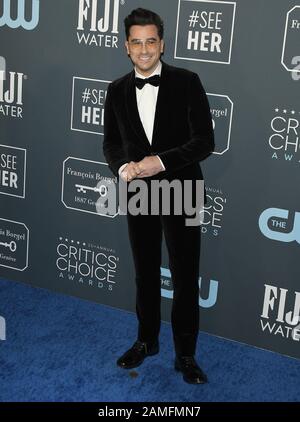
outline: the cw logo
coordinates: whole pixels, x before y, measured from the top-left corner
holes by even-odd
[[[3,0],[3,14],[0,20],[0,27],[6,25],[14,29],[20,26],[27,30],[33,30],[37,25],[39,21],[39,0],[32,0],[32,16],[31,21],[26,21],[25,16],[25,0],[18,0],[18,11],[16,20],[11,18],[11,0]]]
[[[289,211],[287,210],[275,208],[270,208],[263,211],[259,218],[259,227],[261,231],[267,238],[283,242],[291,242],[295,241],[300,244],[300,212],[295,212],[293,227],[290,232],[286,232],[280,231],[277,229],[286,230],[287,220],[289,216]]]
[[[204,300],[200,295],[199,298],[199,306],[205,308],[210,308],[214,306],[216,304],[217,300],[218,290],[218,286],[219,282],[215,280],[210,280],[210,284],[208,297]],[[161,296],[169,299],[173,299],[173,290],[169,290],[167,289],[161,288]],[[171,273],[169,269],[161,267],[161,276],[164,277],[171,278]],[[202,278],[199,278],[199,288],[201,291],[201,286]]]

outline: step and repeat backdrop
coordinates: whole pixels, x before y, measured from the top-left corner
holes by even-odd
[[[216,150],[203,164],[208,199],[202,230],[202,246],[199,285],[200,327],[206,332],[291,356],[300,358],[300,271],[299,264],[300,242],[300,194],[299,187],[300,153],[299,145],[300,119],[300,2],[295,0],[239,0],[233,1],[177,0],[0,0],[0,277],[23,282],[134,312],[135,306],[134,272],[125,216],[117,214],[103,215],[97,203],[103,194],[100,181],[118,182],[106,164],[102,151],[105,97],[109,83],[133,69],[125,51],[123,18],[137,7],[149,8],[161,15],[165,23],[165,62],[198,73],[208,94],[216,139]],[[162,317],[169,321],[173,292],[165,244],[161,271]]]

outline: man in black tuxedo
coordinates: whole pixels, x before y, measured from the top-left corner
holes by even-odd
[[[135,69],[123,77],[111,83],[108,89],[105,107],[105,124],[103,150],[109,166],[113,173],[129,185],[132,180],[140,178],[148,183],[152,180],[183,181],[189,180],[194,182],[203,178],[199,162],[207,157],[214,149],[213,129],[208,101],[197,73],[170,66],[160,60],[164,48],[162,20],[156,13],[140,8],[132,11],[125,19],[126,49]],[[120,367],[128,369],[139,366],[147,356],[155,355],[159,350],[161,282],[160,276],[162,233],[164,234],[169,256],[169,263],[174,291],[172,307],[172,326],[176,357],[175,362],[175,369],[181,371],[186,382],[196,384],[205,383],[207,378],[194,359],[199,328],[199,292],[200,226],[187,226],[184,212],[180,215],[164,215],[160,211],[159,215],[127,214],[128,228],[136,274],[136,309],[139,326],[137,340],[129,350],[118,359],[117,363]]]

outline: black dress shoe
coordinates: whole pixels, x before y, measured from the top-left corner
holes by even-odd
[[[151,356],[157,354],[159,351],[159,346],[158,341],[150,345],[147,343],[139,341],[136,341],[132,347],[120,357],[117,361],[117,365],[125,369],[131,369],[137,367],[142,364],[142,363],[147,356]]]
[[[207,377],[198,365],[193,356],[178,356],[175,360],[175,370],[180,371],[182,372],[184,381],[191,384],[203,384],[207,382]]]

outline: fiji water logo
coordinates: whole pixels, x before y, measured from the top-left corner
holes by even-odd
[[[284,288],[280,288],[276,286],[265,284],[265,292],[261,317],[260,322],[262,331],[287,339],[291,339],[300,342],[300,292],[292,291]]]
[[[107,48],[118,48],[119,32],[119,11],[120,5],[125,5],[125,0],[79,0],[78,16],[77,35],[78,43],[84,45],[93,47],[97,46]]]
[[[300,244],[300,212],[295,212],[293,222],[291,222],[291,218],[289,218],[289,211],[287,210],[276,208],[268,208],[262,212],[259,218],[259,227],[263,235],[270,239],[275,240],[282,242],[291,242],[295,241]],[[287,231],[290,225],[292,226],[291,230]]]
[[[218,288],[219,282],[215,280],[210,280],[209,291],[207,298],[201,297],[201,293],[202,277],[199,277],[199,287],[200,291],[199,300],[199,306],[203,308],[212,308],[216,304],[217,300],[218,292]],[[171,273],[169,269],[165,268],[161,268],[162,285],[169,285],[171,278]],[[168,289],[161,287],[161,296],[169,299],[173,299],[173,290]]]
[[[24,73],[18,72],[10,71],[6,82],[8,88],[6,91],[5,86],[6,72],[0,68],[0,103],[4,102],[10,104],[14,103],[21,106],[23,105],[23,85]]]
[[[39,0],[31,0],[32,4],[31,13],[31,20],[25,20],[25,0],[18,0],[17,5],[17,14],[16,19],[12,18],[11,5],[11,0],[3,0],[3,13],[1,18],[0,16],[0,27],[6,25],[13,29],[20,27],[22,27],[26,30],[32,30],[38,25],[39,21]]]

